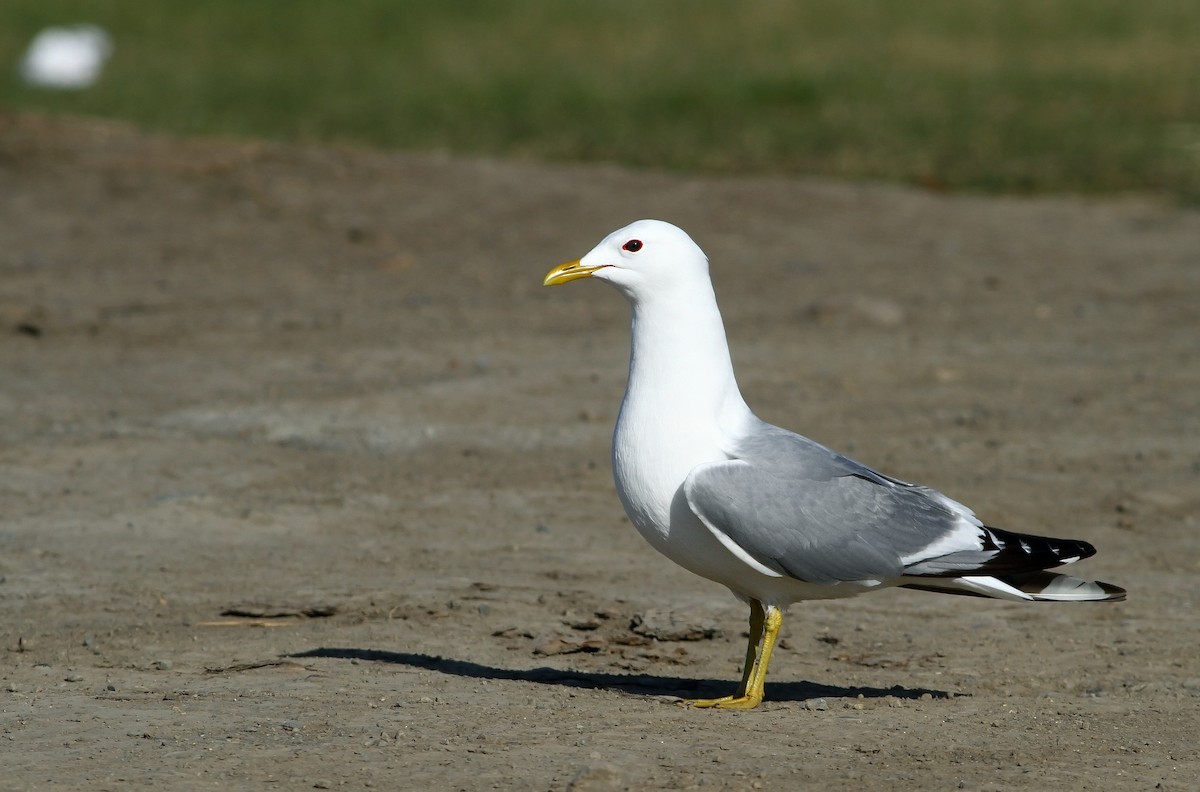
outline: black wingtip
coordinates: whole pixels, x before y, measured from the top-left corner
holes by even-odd
[[[1080,550],[1080,559],[1088,558],[1094,556],[1097,552],[1095,547],[1091,544],[1085,541],[1079,540],[1062,540],[1065,542],[1073,544]]]
[[[998,554],[981,567],[979,571],[1000,572],[1016,572],[1052,568],[1094,556],[1097,552],[1094,546],[1085,541],[1022,534],[989,526],[985,527]]]

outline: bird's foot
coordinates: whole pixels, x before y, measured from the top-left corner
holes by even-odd
[[[728,695],[723,697],[711,699],[686,699],[679,703],[684,706],[700,708],[735,709],[747,710],[756,708],[762,702],[762,696],[743,695],[739,696]]]

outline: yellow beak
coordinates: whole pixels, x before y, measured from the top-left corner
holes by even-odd
[[[605,265],[595,266],[583,266],[578,259],[555,267],[546,274],[543,282],[544,286],[558,285],[584,278],[591,277],[596,270],[600,269]]]

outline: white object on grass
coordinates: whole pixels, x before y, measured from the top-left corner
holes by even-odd
[[[39,32],[32,41],[20,63],[20,73],[23,80],[31,86],[64,90],[77,90],[89,87],[95,83],[113,49],[112,39],[106,31],[96,25],[85,24],[69,27],[50,27]]]

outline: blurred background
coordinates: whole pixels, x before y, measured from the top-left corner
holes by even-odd
[[[152,0],[4,0],[0,7],[0,115],[26,110],[123,118],[148,129],[182,135],[260,137],[295,142],[361,145],[552,161],[601,161],[646,168],[714,174],[805,175],[914,184],[930,189],[1015,193],[1155,192],[1189,203],[1200,201],[1200,3],[1193,0],[931,0],[919,3],[828,0],[654,0],[525,0],[403,0],[207,0],[201,4]],[[84,90],[35,88],[22,80],[17,66],[34,36],[48,25],[97,24],[111,35],[113,52],[97,82]]]

